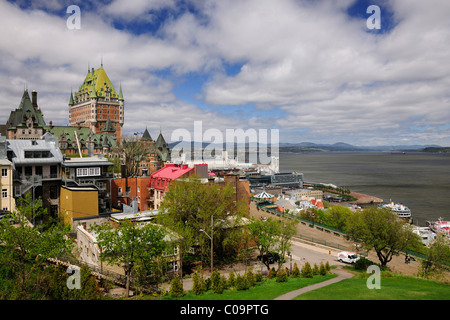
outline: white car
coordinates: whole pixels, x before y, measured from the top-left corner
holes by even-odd
[[[345,252],[339,252],[337,256],[339,262],[351,263],[352,264],[359,260],[360,258],[353,252],[347,252],[343,251]]]

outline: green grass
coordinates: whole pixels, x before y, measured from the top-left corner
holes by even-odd
[[[315,276],[312,278],[289,278],[287,282],[278,282],[274,279],[266,279],[254,286],[246,290],[227,289],[221,294],[216,294],[211,291],[209,291],[200,295],[196,295],[191,292],[189,292],[181,298],[175,299],[169,295],[161,299],[166,300],[271,300],[288,292],[310,285],[331,279],[337,276],[333,274],[328,274],[325,276]]]
[[[409,276],[393,275],[388,277],[381,275],[381,289],[368,289],[366,283],[367,279],[358,277],[347,279],[337,283],[312,291],[303,294],[295,298],[295,300],[450,300],[450,285],[436,282],[436,281],[421,279]]]

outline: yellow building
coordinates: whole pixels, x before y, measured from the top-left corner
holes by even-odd
[[[1,191],[0,204],[0,210],[4,212],[13,212],[15,209],[15,200],[13,196],[13,169],[12,162],[6,159],[0,159],[0,187]]]
[[[72,187],[62,186],[60,194],[60,212],[65,224],[72,225],[74,219],[80,218],[93,217],[98,216],[99,212],[98,207],[98,189],[91,187]]]

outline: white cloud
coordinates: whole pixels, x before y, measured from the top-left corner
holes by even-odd
[[[290,142],[329,140],[361,144],[408,139],[411,144],[421,141],[445,144],[449,137],[450,104],[450,21],[447,16],[450,4],[445,0],[432,3],[402,0],[387,2],[397,26],[388,32],[378,34],[366,31],[364,19],[349,18],[345,9],[355,1],[268,1],[264,0],[228,1],[201,0],[187,2],[198,11],[179,10],[177,2],[164,0],[128,2],[117,0],[83,12],[80,30],[67,30],[65,16],[56,16],[42,10],[60,10],[55,1],[41,1],[26,11],[11,3],[0,1],[0,21],[4,21],[0,46],[0,107],[6,111],[0,117],[5,121],[11,109],[18,106],[25,82],[30,90],[37,90],[47,121],[67,123],[67,105],[70,89],[76,90],[85,77],[88,63],[97,69],[101,58],[112,82],[117,87],[122,83],[126,102],[125,129],[131,131],[146,125],[153,128],[190,128],[196,119],[223,128],[239,128],[277,125],[290,134],[282,136]],[[204,74],[206,80],[201,91],[202,103],[219,108],[206,109],[178,99],[173,92],[178,74],[185,76],[191,73]],[[136,35],[128,31],[114,28],[113,20],[129,23],[135,21],[151,23],[163,9],[178,13],[167,17],[152,33]],[[266,113],[244,118],[247,109],[232,114],[220,112],[225,105],[244,106]],[[226,65],[242,65],[241,69],[229,75]],[[420,132],[414,130],[430,125]]]

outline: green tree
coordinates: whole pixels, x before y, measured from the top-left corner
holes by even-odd
[[[313,275],[313,271],[309,262],[305,262],[305,263],[302,268],[301,273],[302,277],[307,278],[312,278],[314,274]]]
[[[300,272],[297,262],[295,262],[293,268],[292,272],[292,276],[295,278],[299,277],[300,273]]]
[[[193,278],[193,286],[192,290],[195,295],[197,295],[202,294],[205,290],[205,286],[202,272],[199,270],[197,270],[193,275],[192,280]]]
[[[428,276],[441,274],[442,272],[446,272],[450,270],[450,239],[442,234],[438,234],[436,240],[425,250],[426,259],[422,260],[421,269],[422,274],[426,277]]]
[[[169,292],[172,297],[181,297],[184,295],[184,291],[182,282],[179,276],[177,275],[172,279],[170,288]]]
[[[210,260],[211,239],[211,216],[213,219],[213,236],[214,254],[221,258],[224,256],[225,251],[231,248],[235,248],[239,242],[240,231],[239,231],[242,219],[247,213],[244,205],[240,202],[234,204],[235,196],[235,191],[231,186],[227,185],[223,187],[215,184],[205,184],[194,177],[189,177],[189,181],[176,180],[171,182],[168,191],[165,195],[164,200],[160,208],[161,211],[166,213],[160,218],[160,222],[181,236],[180,245],[182,258],[181,265],[189,249],[194,245],[200,245],[202,257],[207,260]]]
[[[278,236],[279,230],[279,221],[270,218],[265,221],[258,219],[251,219],[251,221],[247,227],[255,242],[256,246],[260,253],[261,258],[268,253],[268,252],[276,247],[279,241]],[[268,261],[263,261],[268,269],[269,271],[270,267]]]
[[[107,262],[123,267],[126,277],[126,298],[129,294],[129,290],[131,273],[136,264],[144,265],[153,263],[155,258],[160,257],[167,247],[167,243],[165,239],[167,232],[160,226],[149,223],[137,223],[127,220],[120,222],[116,227],[109,223],[91,226],[97,234],[97,243],[101,250],[101,259]],[[176,241],[175,235],[172,236],[173,241]]]
[[[279,254],[280,258],[278,262],[278,268],[280,268],[285,261],[286,252],[291,251],[291,240],[293,236],[297,233],[297,227],[298,221],[293,219],[280,219],[277,227],[275,237],[276,235],[279,244],[275,247],[275,251]]]
[[[345,230],[352,239],[356,241],[360,241],[363,247],[368,250],[374,249],[382,266],[386,266],[392,259],[393,255],[398,255],[400,251],[403,251],[408,248],[416,248],[420,246],[420,238],[408,228],[406,222],[398,218],[396,214],[386,208],[379,208],[371,207],[364,210],[358,210],[351,214],[347,220],[346,226]]]
[[[29,219],[33,219],[36,215],[45,214],[46,210],[42,208],[42,203],[40,199],[32,201],[30,193],[25,199],[21,198],[17,199],[16,211],[5,216],[0,222],[0,243],[2,243],[2,248],[0,256],[0,262],[7,265],[18,278],[18,299],[27,299],[40,285],[41,277],[44,277],[44,267],[49,258],[58,258],[70,254],[73,244],[66,236],[69,231],[69,227],[65,227],[60,224],[54,224],[48,227],[44,230],[39,230],[31,224]]]

